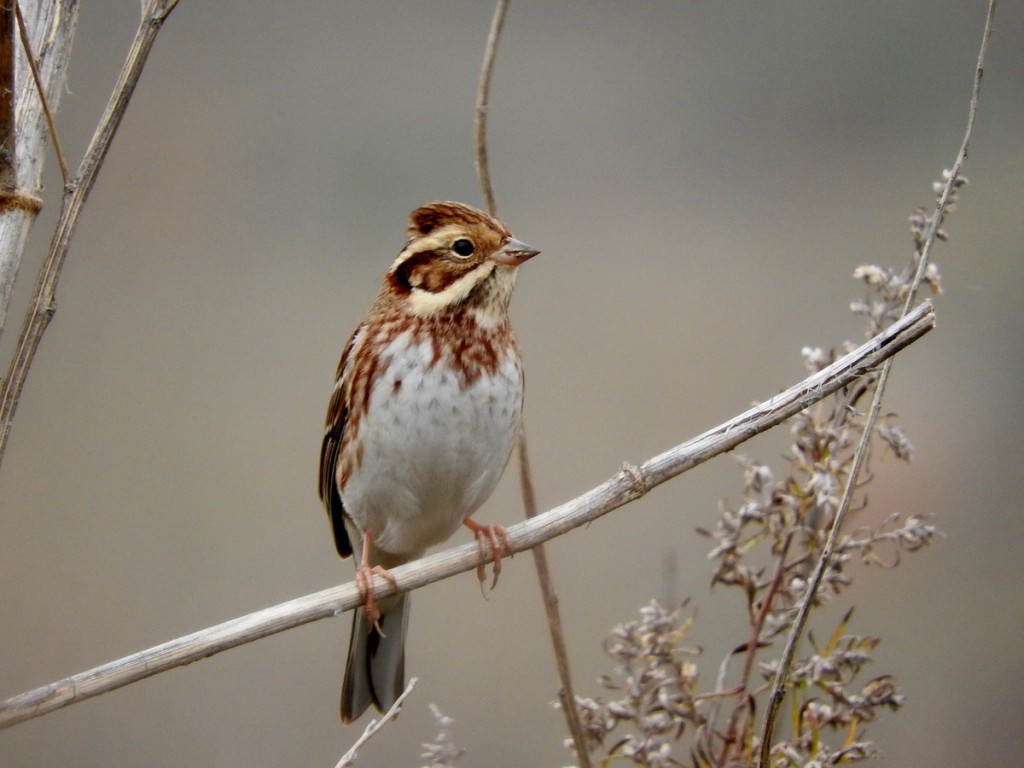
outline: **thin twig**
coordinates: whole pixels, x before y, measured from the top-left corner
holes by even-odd
[[[144,12],[128,55],[109,101],[75,177],[66,188],[61,211],[46,257],[38,275],[31,302],[8,372],[0,389],[0,464],[3,459],[15,412],[31,365],[43,335],[56,309],[55,300],[56,286],[82,209],[95,182],[104,159],[123,116],[156,37],[163,23],[179,0],[151,0]]]
[[[418,682],[418,677],[410,679],[403,693],[398,697],[390,708],[378,719],[372,719],[368,724],[361,735],[335,766],[335,768],[345,768],[354,764],[358,750],[389,722],[397,717],[404,701]]]
[[[586,737],[576,706],[568,653],[561,621],[557,595],[543,545],[539,543],[532,552],[546,614],[560,685],[559,698],[581,768],[591,768]],[[491,216],[498,217],[496,201],[490,176],[487,143],[487,123],[490,88],[498,47],[510,0],[498,0],[489,33],[482,65],[476,105],[475,124],[476,168],[486,206]],[[525,514],[528,520],[538,514],[528,456],[525,428],[520,428],[517,447],[520,482]]]
[[[772,684],[761,734],[759,767],[768,768],[775,725],[779,709],[786,693],[785,684],[814,599],[837,545],[840,531],[858,484],[859,475],[865,461],[893,362],[890,357],[883,365],[867,415],[864,427],[838,509],[798,610]],[[919,258],[918,266],[903,309],[903,317],[907,315],[926,273],[930,253],[951,196],[957,184],[961,168],[966,158],[975,120],[986,51],[991,33],[996,0],[990,0],[976,67],[965,134],[954,164],[939,198]]]
[[[590,758],[585,731],[579,716],[571,674],[569,656],[561,620],[557,593],[549,567],[544,544],[540,544],[531,549],[545,609],[560,684],[559,699],[573,742],[580,768],[590,768]],[[530,472],[525,429],[520,430],[518,449],[521,489],[527,519],[535,518],[538,513]]]
[[[54,119],[45,90],[22,12],[19,0],[14,0],[14,7],[21,41],[43,110],[50,138],[53,145],[65,188],[67,187],[70,181],[70,174],[59,139]]]
[[[576,498],[542,514],[508,527],[509,554],[521,552],[590,522],[644,495],[652,488],[720,454],[732,450],[746,440],[782,422],[876,368],[881,363],[934,328],[935,317],[929,302],[922,302],[911,313],[841,359],[763,403],[710,430],[636,466],[626,466],[608,480]],[[260,638],[344,612],[366,602],[354,581],[249,614],[162,644],[0,702],[0,730],[7,727]],[[378,598],[409,591],[478,567],[481,552],[475,542],[453,547],[391,570],[392,580],[376,580],[373,595]]]
[[[16,84],[15,79],[15,56],[14,33],[16,24],[14,10],[6,4],[0,4],[0,190],[5,192],[14,190],[17,186],[15,111]]]
[[[28,235],[44,202],[39,196],[48,132],[41,100],[34,94],[38,87],[29,77],[30,69],[18,67],[16,87],[15,163],[17,167],[17,187],[12,190],[0,190],[0,337],[4,331],[11,297]],[[78,18],[79,0],[48,0],[37,4],[28,18],[29,36],[40,55],[37,67],[51,110],[55,112],[62,94],[67,73],[67,64]]]
[[[497,207],[490,176],[486,137],[490,87],[497,50],[508,7],[509,0],[498,0],[487,40],[478,91],[474,124],[475,130],[476,168],[486,206],[489,213],[497,218]]]
[[[988,44],[992,31],[992,25],[997,0],[990,0],[973,82],[967,124],[963,140],[953,166],[948,172],[948,178],[940,196],[925,239],[914,278],[903,307],[903,314],[907,313],[915,300],[930,262],[930,255],[946,212],[946,208],[960,178],[961,169],[967,158],[969,146],[976,118],[982,78],[984,73],[984,62]]]
[[[792,533],[784,539],[782,550],[778,553],[776,571],[767,593],[762,598],[761,605],[751,622],[743,667],[737,687],[739,695],[735,703],[723,738],[719,764],[725,765],[727,756],[737,738],[737,729],[740,713],[748,703],[748,687],[763,629],[776,595],[778,594],[787,570],[787,559],[792,539]],[[748,712],[748,719],[753,716],[753,712]]]

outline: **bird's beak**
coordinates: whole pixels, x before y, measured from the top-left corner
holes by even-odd
[[[503,265],[514,266],[518,266],[541,252],[522,242],[510,237],[505,242],[502,248],[491,256],[493,261]]]

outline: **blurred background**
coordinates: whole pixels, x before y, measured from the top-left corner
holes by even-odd
[[[468,0],[364,3],[183,2],[166,23],[80,224],[59,286],[58,310],[30,374],[0,477],[0,697],[7,697],[175,637],[352,578],[352,563],[337,559],[315,489],[322,424],[339,352],[403,242],[406,213],[430,199],[481,201],[473,166],[472,105],[493,4]],[[526,417],[538,500],[546,509],[764,399],[805,376],[799,349],[862,340],[863,324],[847,308],[863,291],[850,275],[860,263],[906,264],[911,209],[935,203],[930,184],[952,163],[961,140],[985,10],[983,2],[624,3],[611,2],[512,3],[497,63],[490,122],[492,168],[502,219],[544,254],[522,270],[512,312],[528,367]],[[944,278],[938,328],[898,358],[887,402],[917,446],[915,462],[873,461],[872,515],[929,513],[947,536],[891,571],[866,571],[817,630],[826,636],[842,609],[858,606],[849,631],[883,638],[868,675],[896,674],[908,704],[866,729],[890,766],[1007,765],[1019,758],[1024,602],[1020,594],[1022,518],[1019,499],[1024,214],[1024,8],[1007,2],[998,9],[962,203],[934,254]],[[340,726],[336,706],[349,628],[348,615],[269,638],[12,728],[0,735],[0,766],[333,766],[362,730]],[[568,765],[545,621],[529,556],[517,556],[485,602],[471,573],[415,593],[407,668],[421,680],[400,719],[361,751],[360,766],[421,766],[420,745],[438,733],[428,703],[452,717],[464,765]],[[745,639],[739,596],[710,588],[709,542],[694,531],[715,526],[719,499],[740,500],[742,469],[727,455],[660,488],[645,499],[549,545],[580,694],[599,695],[596,677],[611,670],[600,640],[650,600],[694,600],[704,685],[711,688],[722,653]],[[138,1],[85,2],[58,122],[65,153],[78,164],[137,25]],[[6,366],[59,203],[60,182],[49,159],[45,212],[29,245],[1,349]],[[514,463],[479,519],[512,524],[522,516]],[[742,448],[782,472],[790,433],[784,426]]]

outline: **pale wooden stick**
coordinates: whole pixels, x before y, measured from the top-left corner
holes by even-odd
[[[28,29],[18,0],[14,0],[14,8],[21,42],[45,119],[50,139],[52,143],[61,173],[63,183],[66,187],[70,182],[70,174],[56,128],[55,120],[44,83],[35,55]]]
[[[48,132],[42,100],[36,96],[38,86],[27,76],[27,67],[17,66],[17,99],[15,115],[17,188],[0,195],[0,334],[5,326],[10,300],[28,233],[42,207],[42,200],[38,197],[45,156],[46,139]],[[27,6],[25,10],[28,35],[36,50],[43,51],[43,58],[36,64],[42,89],[48,94],[47,103],[52,111],[56,109],[64,88],[71,45],[77,25],[79,3],[75,0],[42,0]],[[32,57],[26,46],[22,46],[18,61]]]
[[[652,488],[778,424],[864,375],[932,329],[936,320],[930,302],[925,302],[868,342],[821,371],[759,405],[714,428],[636,466],[626,464],[616,475],[580,496],[553,509],[508,528],[509,553],[518,553],[590,522],[646,494]],[[159,645],[0,702],[0,725],[1,729],[254,640],[352,609],[366,601],[353,581],[252,613]],[[390,570],[394,582],[375,580],[374,595],[379,599],[400,592],[406,592],[478,567],[482,555],[476,541],[448,549]]]

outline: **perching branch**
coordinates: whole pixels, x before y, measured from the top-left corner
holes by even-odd
[[[646,494],[650,489],[724,452],[730,451],[750,438],[782,422],[867,373],[935,327],[935,318],[930,302],[925,302],[862,346],[794,386],[718,426],[636,466],[626,465],[607,481],[576,498],[538,516],[508,527],[509,552],[518,553],[590,522]],[[362,604],[365,599],[353,581],[243,616],[165,643],[19,695],[0,703],[0,730],[7,727],[260,638],[338,614]],[[478,545],[471,541],[390,570],[394,583],[377,579],[373,591],[378,600],[392,594],[409,591],[478,567],[481,555]]]
[[[0,464],[3,459],[13,419],[21,393],[36,351],[56,308],[55,299],[56,286],[82,209],[94,184],[107,152],[125,111],[157,35],[163,23],[177,4],[178,0],[150,0],[144,11],[129,53],[102,118],[75,176],[65,191],[61,212],[44,263],[40,270],[18,343],[6,377],[0,390]]]
[[[890,357],[883,365],[840,503],[791,628],[773,681],[760,740],[759,767],[769,768],[774,729],[779,709],[786,693],[786,683],[796,650],[820,584],[834,553],[842,526],[858,484],[860,472],[865,462],[893,362]],[[974,78],[967,125],[964,137],[952,169],[948,172],[945,185],[941,192],[918,258],[917,268],[903,308],[903,317],[907,315],[927,271],[930,253],[948,206],[959,183],[961,167],[966,159],[975,120],[986,51],[991,32],[996,0],[990,0]]]

